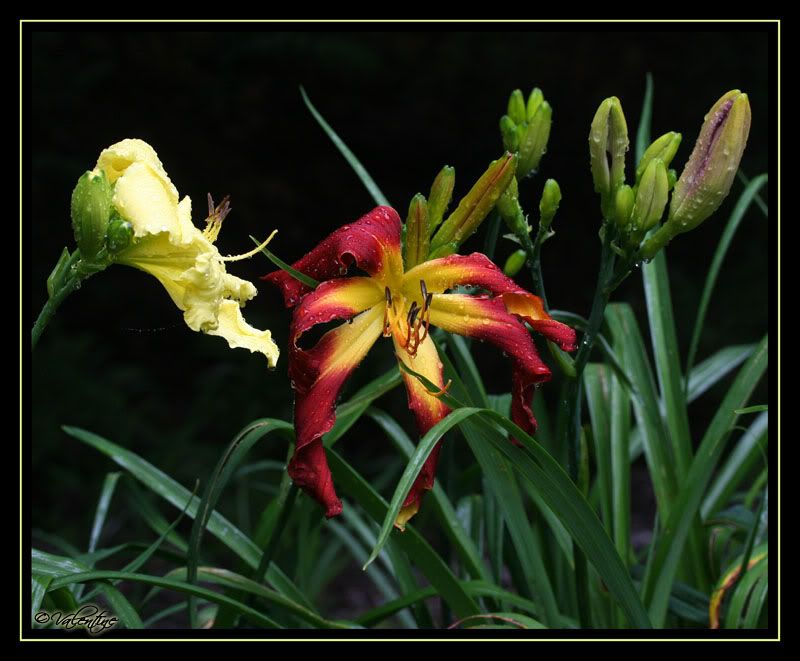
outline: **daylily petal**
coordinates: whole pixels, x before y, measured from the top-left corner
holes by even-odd
[[[271,332],[267,330],[261,331],[250,326],[243,318],[239,304],[231,300],[223,300],[220,305],[218,316],[218,324],[216,329],[209,330],[207,334],[223,337],[228,343],[231,348],[245,348],[253,352],[260,352],[266,356],[270,368],[275,367],[279,354],[279,349],[271,337]]]
[[[310,252],[291,266],[304,274],[321,281],[343,276],[350,265],[354,264],[384,285],[399,279],[402,274],[402,257],[400,243],[401,221],[395,210],[389,207],[382,206],[374,209],[354,223],[343,226],[328,236]],[[293,307],[311,289],[284,271],[280,270],[268,274],[264,279],[280,287],[287,307]]]
[[[447,416],[450,410],[440,399],[429,393],[426,387],[414,376],[402,370],[402,375],[407,391],[409,406],[415,417],[420,436],[424,436],[434,425]],[[413,357],[404,348],[405,338],[398,335],[400,331],[394,330],[393,337],[396,355],[410,369],[421,374],[439,387],[444,389],[443,368],[434,342],[429,335],[421,342]],[[441,440],[431,452],[412,486],[410,491],[396,520],[395,525],[402,530],[407,522],[418,510],[425,491],[432,489],[441,445]]]
[[[317,324],[329,322],[338,319],[349,319],[361,312],[385,300],[385,293],[376,280],[364,277],[354,277],[330,280],[321,284],[312,292],[303,298],[294,313],[290,335],[294,347],[302,334]]]
[[[430,311],[430,323],[450,332],[492,342],[513,360],[512,420],[527,432],[533,433],[537,426],[530,407],[530,401],[535,384],[549,379],[551,375],[549,368],[543,363],[528,331],[518,318],[508,312],[502,298],[481,297],[456,294],[438,294],[433,296]]]
[[[166,172],[154,149],[142,140],[134,139],[124,139],[101,152],[95,169],[104,171],[109,182],[115,185],[112,203],[122,217],[131,222],[136,238],[168,231],[171,242],[177,245],[190,242],[197,231],[191,220],[191,201],[187,196],[179,202],[179,194]]]
[[[563,349],[568,351],[575,350],[576,332],[568,326],[552,319],[545,310],[541,299],[522,288],[509,278],[487,257],[479,252],[464,256],[454,255],[426,262],[410,270],[404,275],[403,286],[404,293],[411,298],[419,297],[420,281],[424,281],[428,292],[438,294],[459,285],[480,287],[501,298],[505,305],[505,310],[521,317],[537,331],[556,343]]]
[[[379,303],[352,320],[325,334],[313,348],[307,351],[298,348],[295,343],[299,334],[293,330],[289,369],[293,387],[296,391],[295,414],[296,447],[288,471],[293,481],[324,506],[327,518],[341,513],[342,505],[335,492],[321,437],[332,428],[335,421],[335,403],[341,388],[348,377],[364,357],[383,331],[384,306]]]

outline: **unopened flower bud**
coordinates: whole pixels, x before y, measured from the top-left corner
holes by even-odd
[[[404,259],[406,271],[427,259],[429,250],[428,211],[427,201],[423,195],[418,193],[412,199],[409,208],[406,224]]]
[[[514,178],[518,159],[516,155],[507,153],[501,158],[492,162],[486,171],[479,179],[440,228],[431,241],[431,253],[441,256],[440,248],[448,244],[448,250],[454,250],[473,233],[495,205],[502,194]]]
[[[110,254],[114,255],[120,252],[129,246],[133,238],[133,227],[131,223],[125,220],[115,213],[108,226],[106,236],[106,246]]]
[[[682,139],[681,133],[669,132],[654,141],[645,151],[637,167],[636,174],[636,181],[639,182],[651,161],[655,159],[660,159],[666,168],[668,168],[678,149]]]
[[[543,156],[546,151],[552,123],[552,109],[548,101],[542,101],[534,114],[528,121],[527,126],[520,140],[519,147],[519,153],[520,159],[518,169],[518,178],[523,178],[536,171]]]
[[[629,185],[623,184],[616,191],[614,206],[614,218],[621,232],[627,233],[629,230],[631,215],[635,202],[635,197],[633,189]]]
[[[510,152],[517,152],[519,148],[519,135],[517,131],[517,126],[511,118],[507,115],[503,115],[500,120],[500,129],[503,141],[504,148]]]
[[[453,167],[445,166],[436,177],[432,185],[428,199],[428,218],[429,234],[432,234],[441,223],[445,212],[450,204],[454,187],[455,175],[455,171]]]
[[[111,212],[113,191],[104,173],[87,171],[80,177],[72,194],[71,203],[71,214],[73,230],[76,242],[84,260],[91,260],[96,257],[102,247]]]
[[[505,263],[503,271],[506,276],[513,277],[521,270],[525,263],[526,259],[526,254],[524,250],[518,249],[508,257]]]
[[[635,232],[639,235],[637,243],[640,242],[645,233],[655,226],[662,216],[668,200],[668,193],[669,185],[666,167],[660,159],[652,159],[643,174],[637,190],[635,204],[631,216],[631,222]]]
[[[691,230],[707,218],[718,208],[729,192],[747,142],[751,120],[751,111],[747,95],[736,89],[722,96],[708,112],[692,153],[674,189],[671,201],[668,223],[673,225],[675,234]]]
[[[544,96],[542,91],[537,86],[531,93],[528,99],[526,110],[526,117],[529,122],[535,115],[538,109],[544,101]]]
[[[590,161],[595,190],[601,197],[604,215],[609,216],[613,209],[616,190],[625,180],[625,157],[629,144],[627,126],[620,102],[617,97],[609,97],[601,103],[592,122],[589,139],[590,149]]]
[[[526,119],[526,107],[524,97],[520,89],[516,89],[511,94],[509,98],[507,115],[512,119],[515,124],[522,124]]]
[[[556,180],[552,179],[548,179],[545,183],[539,206],[540,216],[540,223],[544,228],[549,228],[558,209],[561,199],[561,193],[560,188]]]

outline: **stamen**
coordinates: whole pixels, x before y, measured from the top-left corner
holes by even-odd
[[[425,282],[421,278],[420,283],[420,287],[423,301],[426,301],[428,298],[428,294]]]
[[[276,228],[265,241],[247,253],[233,256],[225,256],[220,259],[224,262],[231,262],[238,261],[249,258],[255,255],[268,245],[277,232]]]
[[[230,196],[226,195],[220,204],[215,207],[212,196],[209,192],[207,196],[209,211],[208,217],[206,219],[207,225],[203,233],[206,238],[212,243],[216,241],[223,221],[231,211],[230,204]]]

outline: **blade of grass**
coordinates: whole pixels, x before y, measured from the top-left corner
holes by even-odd
[[[646,84],[640,118],[638,125],[635,143],[635,153],[634,151],[635,163],[638,164],[650,141],[652,114],[653,97],[654,93],[653,76],[649,71],[646,75]]]
[[[439,593],[432,587],[427,587],[406,595],[398,600],[384,604],[360,615],[356,620],[361,625],[371,627],[390,617],[395,613],[416,602],[437,597]],[[466,591],[474,597],[489,597],[516,607],[533,615],[537,615],[540,609],[535,603],[516,594],[507,591],[494,584],[481,581],[469,581],[462,584]],[[562,617],[560,626],[575,628],[575,622],[571,619]]]
[[[49,594],[72,586],[72,582],[62,580],[64,576],[82,575],[89,572],[91,568],[72,559],[54,555],[33,548],[31,552],[32,556],[32,573],[52,577],[45,593]],[[143,629],[143,624],[136,610],[125,596],[117,589],[109,583],[103,582],[98,587],[98,591],[104,596],[115,615],[126,629]]]
[[[727,253],[733,238],[745,214],[758,192],[767,182],[768,178],[766,174],[762,174],[751,181],[740,195],[716,248],[704,285],[699,305],[687,359],[686,368],[685,387],[688,392],[689,374],[694,362],[705,320],[706,314],[722,263]]]
[[[768,362],[768,336],[764,336],[754,352],[740,370],[706,431],[665,526],[659,540],[643,583],[643,597],[648,606],[651,619],[656,626],[663,625],[670,590],[691,524],[697,514],[705,491],[726,444],[727,439],[738,417],[735,410],[744,406],[766,370]]]
[[[731,629],[743,628],[743,617],[749,609],[751,596],[756,584],[767,575],[768,567],[768,557],[764,558],[748,570],[746,574],[740,576],[730,595],[725,620],[725,629]]]
[[[691,369],[688,383],[687,402],[691,403],[713,386],[747,359],[755,348],[754,344],[729,346],[721,349]]]
[[[652,345],[662,404],[666,414],[667,437],[671,445],[676,488],[680,489],[693,457],[692,439],[689,423],[685,388],[681,376],[681,366],[670,291],[666,252],[662,249],[651,262],[642,266],[642,274]],[[698,587],[703,591],[710,589],[709,571],[704,561],[702,525],[700,519],[696,517],[689,534],[689,551],[683,563],[694,577]]]
[[[92,582],[102,580],[114,580],[129,581],[154,586],[200,597],[214,603],[230,605],[250,617],[260,625],[269,628],[279,628],[278,624],[269,618],[254,610],[234,601],[223,595],[208,589],[186,583],[187,582],[136,573],[99,570],[66,575],[58,578],[51,583],[51,590],[77,583]]]
[[[271,419],[264,419],[254,421],[241,430],[224,451],[213,471],[198,507],[191,531],[187,556],[187,580],[190,584],[195,581],[202,537],[212,513],[215,509],[219,498],[230,477],[253,446],[268,434],[274,431],[288,433],[290,441],[292,434],[292,425],[283,421]],[[196,628],[196,608],[191,594],[187,600],[190,628]]]
[[[416,532],[412,526],[407,526],[405,533],[397,538],[398,544],[437,590],[456,615],[461,617],[479,612],[476,603],[464,590],[461,584],[447,565],[430,546],[427,541]],[[373,520],[382,522],[388,510],[388,503],[334,450],[328,450],[329,464],[338,486],[360,504]]]
[[[603,364],[589,363],[583,372],[584,388],[588,404],[593,438],[595,446],[598,492],[603,523],[610,534],[613,529],[612,478],[610,428],[609,412],[610,408],[609,375]]]
[[[88,551],[91,554],[96,548],[107,514],[111,499],[116,488],[121,472],[110,472],[105,477],[100,496],[97,505],[89,542]]]
[[[31,579],[32,583],[31,594],[31,618],[33,618],[41,609],[42,602],[50,584],[53,579],[53,576],[42,575],[33,573]]]
[[[659,514],[663,520],[667,518],[676,492],[676,479],[674,473],[674,465],[670,452],[670,446],[662,423],[656,391],[642,338],[632,310],[628,304],[613,303],[606,308],[606,320],[616,341],[622,342],[624,347],[625,365],[639,395],[632,400],[637,420],[641,433],[642,443],[656,497]]]
[[[264,246],[260,250],[275,266],[291,275],[295,279],[314,290],[319,284],[317,280],[295,269],[290,265],[282,260]],[[257,246],[261,246],[263,242],[251,235],[248,236]]]
[[[768,413],[764,412],[757,417],[739,439],[722,468],[717,472],[701,506],[701,514],[704,520],[716,513],[727,503],[737,488],[748,475],[758,460],[762,458],[768,444]]]
[[[361,163],[326,121],[313,105],[303,87],[301,85],[300,90],[305,104],[319,125],[325,132],[346,160],[370,194],[377,205],[386,206],[390,206],[388,201],[372,178]]]
[[[96,449],[110,458],[156,494],[177,508],[182,508],[192,494],[187,489],[137,455],[93,433],[75,427],[63,426],[63,430],[70,436]],[[207,529],[252,568],[257,568],[261,553],[260,549],[240,530],[215,510],[209,518]],[[275,589],[296,601],[304,602],[305,597],[281,570],[273,564],[267,574],[267,579]],[[194,519],[198,508],[199,498],[191,498],[186,514]]]

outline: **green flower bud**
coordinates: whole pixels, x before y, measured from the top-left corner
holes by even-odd
[[[530,228],[527,223],[525,215],[519,203],[518,183],[515,176],[498,200],[497,205],[497,209],[507,226],[516,236],[521,237],[530,233]]]
[[[677,183],[678,177],[676,170],[674,168],[670,168],[668,171],[669,190],[672,191]]]
[[[681,133],[669,132],[656,140],[646,149],[638,165],[636,172],[636,181],[638,183],[650,163],[654,159],[660,159],[666,168],[668,168],[678,149],[682,139]]]
[[[609,97],[601,103],[593,119],[589,135],[590,153],[590,164],[596,192],[600,193],[604,215],[608,216],[612,210],[617,187],[623,184],[625,177],[625,157],[629,144],[627,126],[620,102],[617,97]]]
[[[685,232],[694,228],[716,211],[729,192],[747,142],[751,120],[751,111],[747,95],[736,89],[722,96],[708,112],[692,153],[675,187],[671,200],[668,223],[674,227],[674,234]]]
[[[495,205],[502,194],[514,179],[518,160],[516,155],[507,153],[503,157],[491,163],[489,167],[442,225],[431,241],[431,253],[446,244],[459,245],[475,232],[480,224]]]
[[[637,190],[635,204],[631,216],[631,220],[634,230],[638,236],[637,245],[645,233],[655,226],[662,216],[668,200],[669,185],[667,171],[664,163],[659,159],[652,159],[644,172]]]
[[[674,187],[667,220],[661,228],[650,237],[642,247],[640,255],[645,259],[650,259],[676,235],[693,229],[712,214],[718,208],[729,192],[748,138],[751,120],[751,112],[747,95],[736,89],[722,96],[706,115],[693,151],[680,177]]]
[[[113,255],[117,254],[129,246],[133,237],[133,227],[131,223],[122,218],[117,214],[114,215],[108,226],[105,239],[108,252]]]
[[[627,234],[629,231],[631,215],[635,202],[635,195],[633,190],[628,184],[623,184],[616,191],[614,207],[614,218],[621,232]]]
[[[544,101],[544,96],[542,91],[538,87],[533,89],[528,99],[526,110],[526,116],[528,121],[531,121],[535,115],[538,109]]]
[[[73,230],[76,242],[84,260],[91,260],[96,257],[102,247],[112,208],[111,202],[113,194],[112,188],[103,172],[95,172],[87,171],[80,177],[72,194],[71,203],[71,214]]]
[[[526,110],[525,101],[521,90],[517,89],[511,93],[508,104],[508,109],[507,114],[512,119],[515,124],[522,124],[526,119]]]
[[[428,205],[424,196],[418,193],[412,199],[410,204],[406,223],[406,227],[404,256],[405,270],[408,270],[427,259],[430,245],[430,238],[428,226]]]
[[[526,260],[526,254],[524,250],[518,249],[509,256],[506,261],[503,270],[504,274],[509,277],[514,277],[521,269],[524,265]]]
[[[500,120],[500,129],[503,140],[503,144],[505,149],[510,152],[517,152],[519,148],[519,136],[517,132],[517,126],[508,115],[503,115]]]
[[[428,199],[428,218],[429,234],[430,236],[441,223],[445,212],[451,201],[454,187],[455,177],[455,171],[453,167],[445,166],[436,177],[432,185]]]
[[[561,199],[561,192],[558,183],[553,179],[548,179],[545,183],[539,206],[540,216],[540,223],[544,228],[549,228],[558,209]]]
[[[518,177],[523,178],[536,171],[547,147],[552,121],[552,108],[546,101],[542,101],[528,123],[520,142],[519,147],[520,162],[518,168]]]

